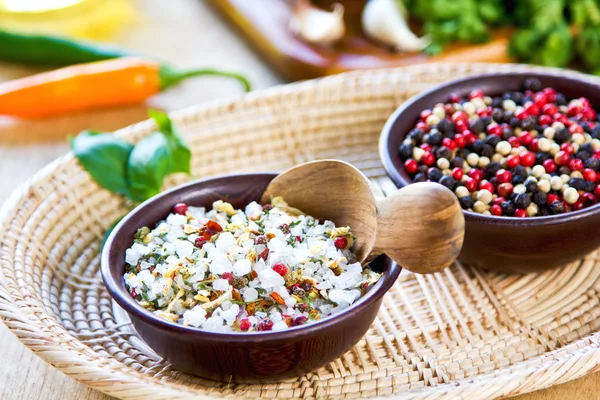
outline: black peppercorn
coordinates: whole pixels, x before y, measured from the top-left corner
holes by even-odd
[[[531,203],[531,199],[530,198],[526,193],[522,193],[517,195],[514,200],[515,207],[522,209],[527,209]]]
[[[490,117],[482,117],[479,119],[484,125],[485,126],[486,126],[490,124],[491,124],[492,120],[492,118]]]
[[[580,178],[571,178],[568,182],[569,185],[577,190],[585,190],[586,182],[584,179]]]
[[[433,146],[437,146],[441,143],[443,138],[441,134],[437,131],[433,131],[423,137],[424,141],[429,144]]]
[[[514,214],[515,210],[515,208],[512,202],[510,201],[505,201],[501,203],[501,207],[504,215],[511,216]]]
[[[528,175],[526,167],[520,165],[512,169],[512,173],[516,176],[517,175],[526,178]]]
[[[546,216],[550,215],[550,214],[549,210],[548,210],[544,208],[540,208],[538,212],[538,216]]]
[[[595,158],[591,158],[585,161],[584,162],[584,167],[592,169],[597,172],[600,167],[600,160],[599,160]]]
[[[451,162],[452,167],[456,168],[460,168],[462,169],[464,164],[464,160],[462,158],[458,157],[454,157]]]
[[[514,136],[514,131],[511,129],[507,127],[504,127],[502,131],[502,136],[503,140],[507,140],[511,137]]]
[[[428,166],[424,165],[419,165],[418,170],[418,172],[425,173],[427,172],[428,168]]]
[[[423,139],[423,136],[426,134],[420,129],[414,129],[409,132],[408,137],[414,140],[417,144],[421,144]]]
[[[494,178],[489,179],[489,181],[495,188],[499,183],[496,177],[492,177]]]
[[[556,106],[557,105],[559,106],[563,105],[567,105],[568,102],[567,101],[566,97],[561,93],[557,93],[555,99]]]
[[[584,144],[580,146],[580,151],[584,151],[590,154],[590,155],[596,152],[595,151],[593,146],[589,141],[588,143],[584,143]]]
[[[495,122],[500,123],[502,123],[504,120],[504,113],[503,109],[498,108],[494,108],[492,111],[492,118]]]
[[[520,184],[525,182],[526,178],[525,176],[519,175],[514,175],[512,180],[512,184],[515,185]]]
[[[582,161],[584,161],[590,158],[591,157],[590,153],[581,150],[577,152],[575,156],[581,160]]]
[[[529,90],[533,92],[537,92],[541,90],[542,89],[542,85],[539,79],[535,78],[528,78],[530,79],[526,79],[523,86],[524,90]]]
[[[545,161],[552,158],[549,154],[541,152],[537,152],[535,156],[536,160],[536,164],[541,164]]]
[[[570,175],[571,171],[570,171],[569,167],[565,166],[561,166],[558,170],[558,175],[564,175],[562,174]]]
[[[509,98],[513,101],[514,101],[516,105],[521,105],[523,104],[524,94],[520,92],[513,92],[509,94]]]
[[[525,185],[527,192],[532,193],[534,193],[538,191],[538,187],[536,182],[532,180],[526,180]]]
[[[494,147],[502,140],[499,136],[494,135],[490,135],[485,139],[485,143],[491,146],[495,146]]]
[[[582,122],[578,124],[581,126],[585,133],[591,134],[592,130],[592,129],[588,122]]]
[[[600,125],[596,125],[592,130],[591,134],[590,134],[592,138],[599,139],[600,139]]]
[[[584,189],[586,192],[593,193],[596,187],[596,185],[594,182],[590,181],[586,181],[585,189]]]
[[[437,128],[439,132],[446,136],[453,136],[455,133],[455,125],[451,121],[447,119],[443,119],[437,124]]]
[[[417,173],[413,179],[414,182],[426,182],[427,180],[426,174],[421,172],[422,173]]]
[[[444,175],[439,181],[439,183],[451,190],[453,190],[453,189],[456,184],[457,183],[455,179],[448,175]]]
[[[536,205],[541,206],[542,206],[546,205],[547,201],[547,195],[546,193],[541,191],[536,191],[532,196],[532,200]]]
[[[442,178],[443,174],[441,170],[437,168],[433,167],[428,169],[427,175],[430,180],[434,182],[437,182]]]
[[[495,151],[494,146],[488,145],[490,144],[485,144],[481,152],[481,155],[486,157],[490,158],[494,155]]]
[[[490,178],[495,177],[496,173],[502,168],[500,164],[497,162],[491,162],[486,166],[485,170],[486,178],[488,179],[492,179]]]
[[[460,199],[460,203],[462,208],[464,209],[468,209],[473,207],[473,201],[471,197],[472,196],[465,196]]]
[[[448,160],[450,160],[452,156],[452,151],[448,148],[444,146],[441,146],[443,147],[439,147],[436,151],[435,154],[437,157],[438,158],[444,158]]]
[[[514,112],[510,111],[505,111],[504,113],[504,117],[502,122],[507,123],[509,123],[514,116]]]
[[[522,120],[521,124],[521,128],[524,130],[529,131],[535,129],[537,124],[536,119],[536,118],[532,116],[529,116]]]
[[[570,140],[570,134],[567,128],[561,128],[556,131],[554,136],[554,140],[557,144],[561,144]]]
[[[404,160],[406,160],[412,157],[413,150],[412,152],[413,147],[412,146],[407,144],[404,144],[399,147],[399,153],[400,157]]]
[[[481,155],[481,153],[483,150],[483,148],[485,145],[484,141],[479,139],[475,141],[472,146],[474,151],[479,154]]]
[[[491,106],[494,108],[498,108],[502,106],[503,99],[500,97],[493,97],[492,100]]]
[[[469,149],[465,148],[458,150],[457,156],[462,157],[460,158],[466,159],[467,157],[470,153]]]
[[[555,215],[556,214],[561,214],[565,212],[565,208],[563,203],[560,201],[556,200],[550,204],[549,209],[550,213]]]
[[[469,127],[469,129],[472,133],[477,134],[484,132],[485,126],[481,119],[477,119],[470,122]]]

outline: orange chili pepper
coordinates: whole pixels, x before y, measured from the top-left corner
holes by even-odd
[[[142,102],[149,97],[189,77],[204,75],[216,75],[234,78],[243,83],[246,90],[250,88],[248,81],[242,76],[234,73],[209,69],[201,69],[181,72],[148,60],[132,57],[125,57],[116,59],[76,65],[15,80],[0,84],[0,115],[8,115],[23,118],[35,118],[102,107],[118,106]]]

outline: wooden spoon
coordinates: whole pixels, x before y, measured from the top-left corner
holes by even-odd
[[[350,164],[337,160],[323,160],[305,163],[287,170],[275,178],[266,189],[261,199],[262,204],[270,202],[273,197],[280,196],[291,206],[317,218],[325,218],[332,221],[338,226],[350,226],[356,239],[353,250],[360,262],[364,264],[383,252],[406,269],[418,273],[433,273],[443,270],[455,260],[461,250],[464,234],[464,217],[457,198],[450,190],[436,183],[416,183],[403,188],[385,198],[375,199],[368,178]]]

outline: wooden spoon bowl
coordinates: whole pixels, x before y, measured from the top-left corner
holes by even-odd
[[[338,160],[320,160],[306,163],[292,168],[279,175],[269,185],[260,199],[263,204],[270,202],[272,197],[282,196],[288,204],[310,215],[331,220],[338,226],[350,226],[356,239],[353,249],[359,261],[364,264],[383,252],[403,267],[417,273],[431,273],[441,271],[455,260],[461,250],[464,234],[464,218],[457,198],[451,191],[441,185],[433,183],[418,183],[399,190],[386,198],[376,199],[372,191],[368,178],[352,165]]]

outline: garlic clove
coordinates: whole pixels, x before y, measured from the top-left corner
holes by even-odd
[[[344,7],[338,3],[334,3],[332,11],[326,11],[312,5],[309,0],[297,0],[294,6],[291,20],[289,26],[290,30],[298,37],[307,42],[317,44],[331,44],[336,42],[342,38],[345,32],[345,27],[343,18],[344,12]]]
[[[406,20],[407,12],[402,6],[402,2],[398,0],[369,0],[364,9],[362,15],[362,24],[363,30],[367,36],[373,39],[392,46],[401,51],[422,51],[430,42],[429,38],[416,36],[409,28]]]

